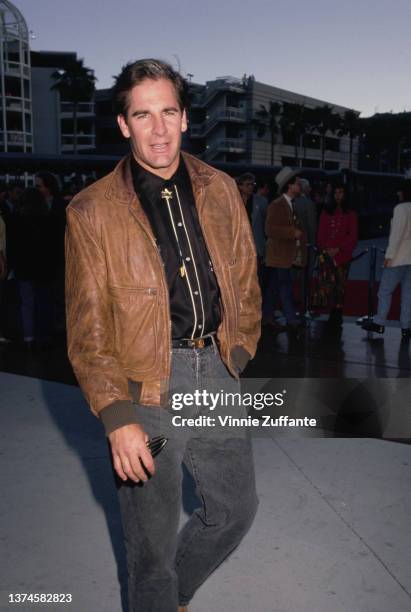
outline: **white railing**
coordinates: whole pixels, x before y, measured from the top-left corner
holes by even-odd
[[[7,134],[7,139],[8,143],[13,144],[23,144],[24,142],[24,132],[18,131],[8,131]]]
[[[77,111],[80,115],[80,113],[94,114],[95,107],[94,102],[80,102],[77,106]],[[63,115],[63,113],[68,113],[72,114],[74,110],[74,105],[70,102],[66,102],[62,101],[60,104],[60,111]]]
[[[9,110],[14,110],[21,111],[23,108],[23,101],[21,98],[14,96],[6,96],[6,109]]]

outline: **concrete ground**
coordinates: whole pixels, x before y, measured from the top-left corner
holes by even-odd
[[[411,468],[411,445],[375,439],[274,437],[269,427],[266,431],[256,430],[253,437],[260,504],[255,522],[240,546],[203,585],[190,606],[190,612],[407,612],[411,609]],[[0,452],[1,456],[0,539],[0,610],[68,610],[78,612],[118,612],[122,611],[121,586],[124,582],[125,571],[120,520],[105,439],[100,425],[89,411],[77,387],[14,374],[0,373]],[[72,604],[26,605],[8,604],[8,593],[72,593]],[[185,507],[192,505],[191,483],[186,480]]]

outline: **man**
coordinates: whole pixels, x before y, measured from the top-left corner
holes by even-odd
[[[246,209],[249,220],[251,221],[253,208],[253,194],[256,183],[255,181],[255,177],[252,173],[246,172],[236,178],[236,182],[242,198],[244,205]]]
[[[260,301],[253,241],[244,206],[232,179],[180,150],[182,133],[187,129],[184,79],[165,62],[149,59],[126,65],[116,80],[113,97],[121,132],[130,142],[132,155],[123,159],[113,172],[77,195],[67,209],[66,278],[68,349],[73,367],[93,413],[101,419],[109,440],[116,477],[127,552],[130,612],[184,612],[195,591],[241,540],[253,520],[257,504],[249,438],[234,431],[214,437],[206,427],[174,426],[173,399],[203,387],[205,380],[238,388],[238,374],[254,354],[260,331]],[[177,537],[181,502],[182,462],[193,475],[201,503]],[[169,440],[154,462],[146,443],[161,433]],[[211,410],[187,402],[186,417],[205,417]]]
[[[263,180],[259,180],[257,184],[257,189],[253,198],[252,223],[253,233],[258,257],[260,261],[264,260],[265,256],[266,241],[265,226],[268,204],[268,198],[270,191],[270,187],[267,181]]]
[[[268,182],[261,178],[257,183],[257,190],[253,197],[252,214],[252,229],[257,253],[258,271],[258,276],[261,290],[263,294],[266,288],[266,273],[265,260],[266,242],[265,227],[270,189]]]
[[[304,267],[306,259],[306,237],[299,225],[293,209],[293,201],[301,192],[300,176],[289,167],[285,167],[277,175],[276,180],[281,196],[270,204],[267,211],[266,230],[267,240],[266,261],[269,277],[267,290],[264,295],[263,312],[263,320],[268,323],[273,321],[276,299],[280,296],[284,315],[287,323],[287,328],[291,331],[296,331],[301,324],[297,316],[293,296],[293,284],[291,270],[294,264]]]
[[[401,283],[401,312],[400,319],[402,331],[402,340],[411,340],[411,181],[407,181],[400,191],[403,197],[394,209],[388,245],[385,255],[383,272],[378,293],[378,309],[373,321],[366,321],[362,326],[364,330],[383,334],[385,330],[386,320],[390,309],[392,296],[397,286]]]
[[[19,201],[24,189],[24,184],[20,181],[16,181],[7,185],[4,181],[0,181],[0,214],[5,226],[5,243],[6,245],[4,255],[3,278],[0,282],[0,343],[10,343],[9,336],[13,335],[13,330],[19,326],[19,318],[16,313],[15,305],[17,298],[17,294],[16,282],[14,278],[14,230],[16,214],[18,209]]]
[[[293,202],[293,209],[298,221],[306,236],[308,244],[315,246],[316,242],[317,226],[317,217],[315,205],[310,196],[311,192],[311,187],[310,182],[306,179],[300,178],[301,191],[301,195],[296,197]],[[309,308],[309,291],[310,281],[314,270],[315,256],[313,249],[307,249],[307,264],[303,271],[303,275],[297,274],[301,277],[302,299],[302,303],[304,307],[304,312],[307,312]]]
[[[307,240],[309,244],[315,244],[317,228],[317,222],[315,206],[310,196],[311,192],[311,187],[310,182],[306,179],[300,177],[301,194],[294,199],[293,204],[293,210],[300,224],[306,235]]]
[[[42,196],[46,204],[49,211],[49,221],[53,228],[53,239],[49,244],[50,257],[54,263],[55,270],[49,299],[52,312],[52,323],[49,327],[56,336],[65,337],[65,308],[64,285],[65,272],[64,267],[64,240],[66,220],[65,219],[65,212],[66,204],[61,195],[60,184],[59,180],[53,173],[46,171],[39,171],[35,177],[35,187]]]

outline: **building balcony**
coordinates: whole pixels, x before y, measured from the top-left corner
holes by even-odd
[[[246,150],[246,138],[226,138],[218,141],[208,146],[203,156],[204,159],[210,160],[216,155],[220,153],[229,153],[244,154]]]
[[[19,144],[23,145],[24,143],[24,132],[18,131],[8,131],[7,134],[7,138],[8,144]]]
[[[21,63],[10,61],[3,61],[3,68],[5,76],[19,77],[23,75],[24,77],[29,78],[30,76],[30,71],[28,66],[20,64]]]
[[[5,103],[5,107],[7,111],[17,111],[21,112],[22,111],[24,107],[22,98],[14,96],[7,96],[6,94]]]
[[[78,150],[86,149],[95,148],[95,134],[77,134],[77,146]],[[64,152],[72,151],[74,148],[74,134],[61,134],[61,150]]]
[[[207,117],[206,121],[200,124],[195,124],[190,126],[190,135],[194,138],[202,138],[216,126],[220,122],[230,122],[245,123],[246,119],[245,110],[233,107],[226,107]]]
[[[94,102],[80,102],[77,107],[77,116],[95,116],[95,106]],[[74,106],[71,102],[60,102],[60,113],[62,117],[73,117]]]
[[[191,102],[191,106],[196,107],[202,107],[207,106],[216,95],[226,92],[244,94],[246,91],[241,81],[233,78],[229,80],[223,80],[216,82],[211,86],[206,87],[205,91],[200,94],[194,94]]]
[[[1,131],[0,134],[0,145],[4,145],[6,140],[8,146],[19,146],[23,148],[25,144],[30,146],[32,143],[32,134],[27,132],[20,131],[14,130],[9,130],[5,132]]]

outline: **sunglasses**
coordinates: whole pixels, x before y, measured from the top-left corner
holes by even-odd
[[[157,456],[162,450],[168,442],[168,438],[165,437],[161,435],[160,436],[154,437],[147,441],[146,444],[153,458]]]

